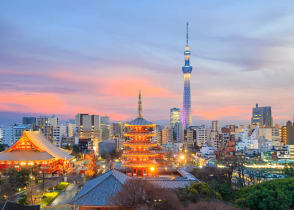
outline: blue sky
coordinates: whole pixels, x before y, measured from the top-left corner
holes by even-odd
[[[0,122],[26,114],[58,114],[65,119],[73,117],[76,113],[85,112],[110,115],[113,120],[127,120],[136,116],[137,90],[142,89],[144,114],[146,118],[155,121],[168,119],[170,107],[182,107],[183,77],[180,67],[184,64],[185,26],[186,21],[190,21],[190,45],[192,53],[191,62],[193,69],[191,81],[193,120],[196,124],[203,121],[217,119],[223,121],[249,121],[251,110],[257,101],[261,105],[272,105],[275,122],[283,122],[293,117],[294,111],[293,79],[294,73],[294,1],[288,1],[129,1],[3,1],[0,10]]]

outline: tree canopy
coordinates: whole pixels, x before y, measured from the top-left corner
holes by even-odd
[[[235,203],[241,207],[247,207],[251,209],[274,210],[282,210],[289,209],[294,207],[294,178],[288,178],[284,179],[279,179],[267,181],[241,189],[237,193]]]

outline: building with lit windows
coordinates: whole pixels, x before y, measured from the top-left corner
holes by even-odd
[[[174,127],[176,123],[180,123],[181,121],[181,113],[179,108],[174,108],[170,109],[170,126],[173,128]]]
[[[77,136],[79,140],[80,147],[84,150],[92,149],[97,153],[98,151],[99,143],[101,140],[101,117],[98,115],[81,114],[77,114],[75,118],[76,120],[76,126]]]
[[[258,125],[260,127],[272,127],[272,117],[271,108],[270,106],[260,107],[256,103],[256,107],[252,109],[252,113],[251,124],[256,125]]]
[[[168,126],[167,126],[163,128],[162,131],[162,138],[161,145],[165,145],[169,143],[173,143],[173,129]]]
[[[281,141],[285,146],[287,143],[287,126],[281,126],[280,133]]]

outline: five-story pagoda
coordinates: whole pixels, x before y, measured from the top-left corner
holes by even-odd
[[[158,146],[157,144],[151,142],[152,136],[156,135],[152,132],[155,130],[156,125],[146,120],[142,117],[142,111],[141,92],[139,93],[138,112],[138,116],[136,119],[129,122],[125,124],[126,131],[125,134],[128,140],[122,145],[126,148],[130,148],[124,150],[123,155],[124,159],[123,166],[127,168],[129,173],[133,176],[149,176],[154,174],[156,167],[156,163],[155,159],[160,155],[151,149]]]

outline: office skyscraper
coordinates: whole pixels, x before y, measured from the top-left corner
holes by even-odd
[[[192,70],[192,66],[190,66],[190,58],[191,52],[188,43],[188,22],[187,24],[186,42],[185,53],[184,51],[185,59],[185,64],[182,68],[182,70],[184,74],[184,87],[183,104],[181,120],[185,128],[187,128],[192,125],[191,108],[191,102],[190,83],[190,77]]]
[[[252,109],[252,113],[251,124],[255,124],[260,126],[261,127],[272,127],[272,119],[271,108],[270,106],[260,107],[256,103],[256,107]]]
[[[181,116],[180,109],[178,108],[173,108],[171,109],[170,110],[170,124],[172,128],[174,127],[176,123],[180,123],[181,121]]]

